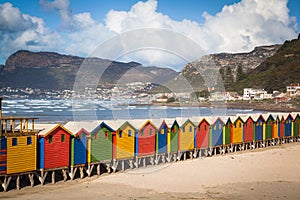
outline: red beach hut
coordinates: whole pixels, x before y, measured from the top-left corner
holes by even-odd
[[[210,123],[204,118],[203,118],[198,125],[196,133],[196,143],[195,147],[198,149],[204,148],[208,148],[209,146],[209,139],[210,127]]]
[[[43,170],[63,168],[64,167],[68,167],[70,163],[70,144],[71,132],[64,127],[60,124],[54,125],[56,124],[35,124],[35,128],[41,130],[39,134],[38,133],[39,139],[39,169]]]
[[[244,135],[244,141],[245,143],[250,142],[252,142],[254,140],[255,122],[250,115],[245,122],[243,127],[244,131],[243,129]]]

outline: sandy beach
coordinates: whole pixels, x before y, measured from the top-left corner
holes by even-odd
[[[44,186],[27,187],[23,188],[19,191],[14,190],[0,193],[0,199],[38,199],[42,200],[51,199],[99,199],[103,200],[114,199],[127,200],[142,199],[300,199],[300,143],[293,143],[264,149],[259,149],[213,157],[190,160],[152,167],[142,168],[114,174],[90,177],[92,178],[76,179],[75,181],[59,182],[55,184],[47,184]]]

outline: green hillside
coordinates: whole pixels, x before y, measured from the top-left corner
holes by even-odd
[[[290,41],[286,41],[280,48],[277,53],[267,59],[256,68],[243,76],[246,78],[239,80],[231,85],[230,89],[240,92],[247,87],[259,88],[263,88],[269,92],[276,90],[283,91],[285,90],[286,86],[292,83],[300,83],[300,33],[298,38]]]

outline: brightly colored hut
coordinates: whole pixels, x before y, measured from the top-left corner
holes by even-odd
[[[165,119],[165,120],[167,124],[170,129],[168,133],[167,140],[167,144],[168,152],[171,153],[177,153],[179,149],[178,150],[179,144],[179,135],[180,129],[179,125],[177,121],[173,119]]]
[[[156,137],[157,129],[155,125],[149,120],[145,121],[141,123],[141,120],[133,120],[129,123],[135,124],[134,125],[136,128],[139,124],[139,128],[137,134],[136,133],[135,152],[136,156],[141,157],[145,156],[154,155],[155,153],[156,146],[155,141],[156,143]]]
[[[208,148],[209,146],[210,128],[210,124],[206,118],[204,118],[198,122],[198,124],[196,132],[196,136],[195,148],[200,149]]]
[[[90,135],[89,131],[82,127],[87,127],[89,130],[90,124],[89,122],[79,122],[71,121],[64,125],[65,129],[66,128],[72,133],[73,137],[71,137],[71,149],[70,166],[72,166],[85,165],[88,161],[88,140]]]
[[[211,127],[210,140],[210,146],[219,146],[223,145],[223,132],[224,122],[219,116],[212,125]]]
[[[114,131],[109,125],[104,122],[101,122],[95,129],[90,132],[91,136],[90,155],[90,159],[91,163],[106,162],[110,162],[113,158],[113,145],[112,136],[114,132]]]
[[[243,125],[244,123],[240,116],[236,117],[233,117],[234,121],[231,127],[232,127],[231,142],[231,143],[236,144],[243,143]]]
[[[273,124],[273,133],[272,138],[277,139],[279,138],[280,126],[280,115],[276,114],[274,116],[274,120],[275,120]]]
[[[285,137],[284,131],[286,130],[284,130],[285,126],[285,120],[283,114],[280,119],[279,130],[279,138],[281,138],[281,139]]]
[[[255,124],[255,123],[252,117],[250,115],[248,118],[244,120],[245,122],[243,128],[244,137],[244,141],[245,143],[250,142],[252,142],[254,140]]]
[[[113,159],[121,160],[132,159],[134,158],[135,151],[135,135],[137,131],[137,128],[133,126],[130,122],[122,120],[111,120],[109,121],[105,121],[107,124],[115,130],[116,130],[114,135],[113,133]]]
[[[194,149],[194,145],[195,129],[195,124],[189,119],[185,119],[181,118],[179,119],[175,119],[179,122],[180,120],[181,127],[180,125],[179,142],[179,150],[184,152],[185,151],[189,151]]]
[[[300,133],[300,116],[298,113],[294,119],[294,125],[293,123],[294,128],[293,126],[294,135],[295,137],[299,137]]]
[[[293,118],[291,114],[288,114],[288,115],[285,119],[284,131],[284,135],[285,137],[289,137],[293,136],[292,133],[292,126]]]
[[[39,137],[39,159],[38,168],[41,170],[55,169],[68,167],[70,164],[70,141],[72,133],[67,129],[60,124],[35,124],[36,129],[41,130],[38,135]]]
[[[232,144],[231,143],[232,127],[232,122],[230,117],[229,117],[226,122],[224,130],[224,134],[225,132],[224,137],[223,144],[226,145]]]
[[[258,115],[260,116],[256,119],[255,124],[255,138],[256,142],[261,141],[263,141],[263,137],[264,129],[265,120],[263,116],[262,115]]]
[[[36,170],[37,158],[37,134],[38,132],[35,128],[34,120],[37,118],[29,118],[9,117],[5,117],[1,116],[0,119],[0,174],[12,174],[28,172]]]
[[[165,120],[163,120],[160,126],[159,126],[156,138],[156,150],[157,154],[163,154],[167,153],[167,137],[169,128]]]
[[[272,139],[274,134],[273,135],[274,128],[273,130],[274,126],[275,120],[273,116],[270,114],[267,118],[266,122],[265,123],[265,140],[270,140]]]

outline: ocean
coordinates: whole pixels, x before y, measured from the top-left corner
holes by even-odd
[[[258,111],[242,109],[213,108],[211,107],[187,107],[151,106],[147,105],[135,106],[128,106],[123,102],[121,106],[119,101],[117,104],[116,102],[91,99],[83,100],[61,100],[39,99],[4,99],[2,103],[3,116],[38,117],[38,123],[65,123],[74,120],[80,121],[87,120],[100,120],[123,119],[129,120],[130,119],[146,119],[169,118],[182,117],[205,116],[218,116],[242,114],[265,113],[262,111]]]

